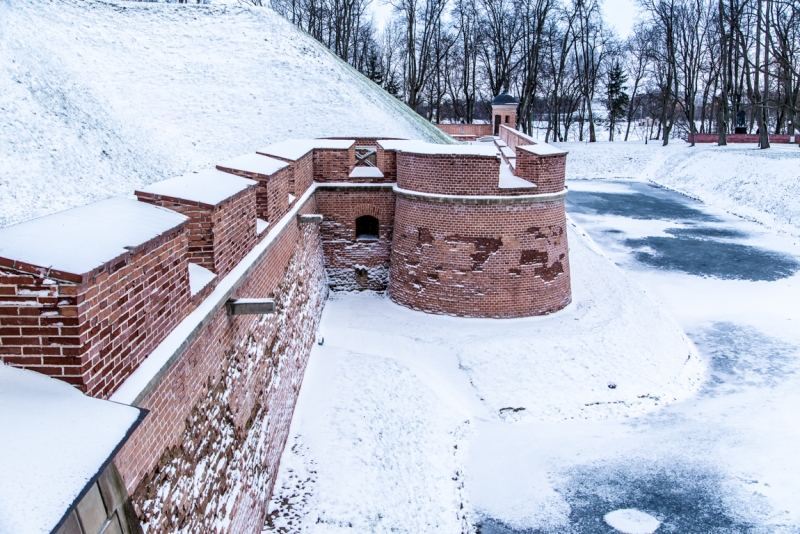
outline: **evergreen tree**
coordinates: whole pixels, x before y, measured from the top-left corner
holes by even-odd
[[[387,92],[393,96],[399,98],[399,93],[400,89],[399,85],[396,80],[395,74],[393,71],[388,73],[384,87]]]
[[[627,75],[620,64],[619,60],[615,60],[609,71],[607,85],[607,100],[606,105],[608,113],[609,125],[610,131],[609,136],[609,140],[613,142],[616,125],[618,121],[625,118],[630,99],[629,95],[624,92],[627,88],[625,84],[628,79]]]
[[[369,54],[367,62],[365,75],[379,86],[382,86],[384,79],[380,63],[380,59],[377,53],[373,50]]]

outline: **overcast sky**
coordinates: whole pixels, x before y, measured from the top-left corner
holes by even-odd
[[[631,33],[632,29],[638,9],[633,0],[604,0],[603,12],[606,22],[615,28],[620,38],[624,39]],[[391,13],[392,7],[388,4],[387,0],[373,0],[372,7],[378,28],[382,29],[385,21]]]

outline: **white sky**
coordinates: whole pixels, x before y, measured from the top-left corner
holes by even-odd
[[[604,0],[603,12],[606,23],[609,24],[615,28],[620,38],[624,39],[631,33],[633,24],[638,13],[638,9],[633,0]],[[373,0],[371,8],[374,15],[376,24],[379,29],[383,29],[385,23],[392,11],[392,7],[388,4],[387,0]]]

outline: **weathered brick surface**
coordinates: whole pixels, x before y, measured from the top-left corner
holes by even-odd
[[[565,185],[566,153],[562,154],[542,156],[534,154],[517,146],[516,151],[517,156],[514,174],[537,185],[536,194],[556,193],[562,191]]]
[[[170,209],[190,218],[188,229],[189,239],[188,260],[192,263],[197,263],[221,276],[227,274],[255,245],[257,235],[256,228],[256,187],[249,187],[216,205],[211,205],[168,196],[137,191],[137,196],[140,201]]]
[[[760,143],[760,136],[753,134],[729,134],[725,137],[728,143]],[[717,143],[719,138],[717,134],[695,134],[695,143]],[[785,144],[790,143],[790,135],[770,135],[769,138],[771,144]],[[795,134],[794,139],[794,144],[800,143],[800,134]],[[689,142],[688,136],[684,139]]]
[[[292,167],[286,167],[277,171],[273,175],[268,175],[238,170],[217,165],[216,169],[257,181],[256,192],[256,212],[258,218],[271,223],[278,221],[289,209],[288,199],[289,187],[289,178],[292,171]]]
[[[315,194],[318,211],[324,217],[320,230],[325,261],[330,287],[336,290],[357,290],[361,289],[382,290],[387,288],[394,218],[395,196],[391,190],[357,190],[341,188],[343,189],[319,189]],[[355,222],[357,218],[364,215],[371,215],[379,220],[379,238],[375,240],[357,240]]]
[[[117,259],[113,265],[106,265],[102,271],[90,273],[83,282],[76,283],[5,268],[0,273],[0,290],[4,304],[0,309],[0,354],[4,362],[37,371],[71,383],[90,395],[105,398],[116,389],[186,314],[189,304],[187,257],[188,239],[186,228],[184,224],[171,232],[149,241]]]
[[[449,135],[460,136],[473,136],[478,138],[492,135],[492,124],[436,124],[437,127]]]
[[[313,180],[320,183],[329,182],[347,182],[350,172],[355,167],[355,144],[346,150],[322,149],[315,149],[313,152]]]
[[[435,154],[418,154],[406,152],[399,152],[396,157],[397,175],[397,183],[400,188],[418,192],[451,195],[496,195],[501,193],[499,186],[500,158],[492,156]]]
[[[317,225],[293,223],[282,233],[234,297],[274,297],[278,303],[276,315],[228,317],[223,307],[140,405],[152,411],[114,459],[133,497],[134,506],[149,533],[176,532],[232,533],[260,531],[289,426],[326,292],[322,255]],[[316,212],[312,198],[303,209],[304,214]]]
[[[537,141],[531,137],[515,129],[502,125],[499,131],[499,136],[512,150],[516,150],[516,146],[529,145],[533,145],[537,144]]]
[[[385,150],[379,145],[376,146],[376,159],[377,163],[376,165],[384,175],[385,182],[397,182],[397,173],[396,160],[397,152],[394,150]]]
[[[566,306],[571,300],[568,251],[563,200],[528,204],[482,205],[449,204],[416,200],[398,196],[396,202],[395,224],[392,245],[389,296],[400,304],[427,312],[474,317],[517,317],[552,313]]]

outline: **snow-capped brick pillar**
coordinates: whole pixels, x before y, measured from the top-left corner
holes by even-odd
[[[119,386],[184,316],[189,302],[186,255],[188,245],[186,217],[170,211],[125,199],[115,198],[0,229],[0,344],[0,358],[8,364],[37,371],[73,384],[92,396],[105,398]]]
[[[257,182],[215,170],[207,170],[151,184],[135,193],[140,201],[173,210],[190,218],[188,227],[189,241],[188,260],[215,272],[220,277],[226,275],[254,246],[257,238],[256,225],[256,188]]]
[[[134,506],[147,532],[210,532],[243,533],[261,532],[281,455],[288,435],[292,414],[327,291],[318,224],[298,224],[295,211],[304,214],[318,213],[313,195],[308,195],[270,231],[240,266],[218,285],[216,291],[196,312],[205,316],[196,334],[136,404],[151,411],[143,424],[136,430],[114,460],[125,481]],[[228,316],[225,309],[228,290],[231,298],[275,298],[276,314]]]
[[[320,233],[330,287],[335,290],[358,290],[365,289],[382,291],[387,288],[394,220],[395,198],[391,184],[339,185],[330,184],[318,188],[315,194],[318,212],[324,216],[320,229]],[[360,217],[374,217],[377,221],[375,234],[358,236],[356,222]]]
[[[391,182],[396,181],[397,177],[396,157],[397,153],[395,149],[387,149],[378,141],[376,149],[376,156],[377,166],[382,172],[387,182]]]
[[[535,184],[537,193],[556,193],[564,189],[567,152],[545,144],[522,146],[516,146],[516,163],[514,174],[519,177]]]
[[[320,183],[329,182],[347,182],[350,173],[355,165],[355,142],[348,149],[337,149],[321,148],[313,150],[313,169],[313,180]]]
[[[350,172],[355,164],[355,139],[290,139],[258,150],[257,154],[276,158],[291,164],[289,175],[289,193],[296,197],[303,195],[311,186],[314,181],[320,182],[331,181],[347,181]]]
[[[222,163],[216,166],[218,170],[258,181],[256,192],[256,212],[258,218],[271,223],[278,221],[289,209],[288,195],[289,191],[289,180],[292,169],[290,163],[258,154],[247,154]]]

